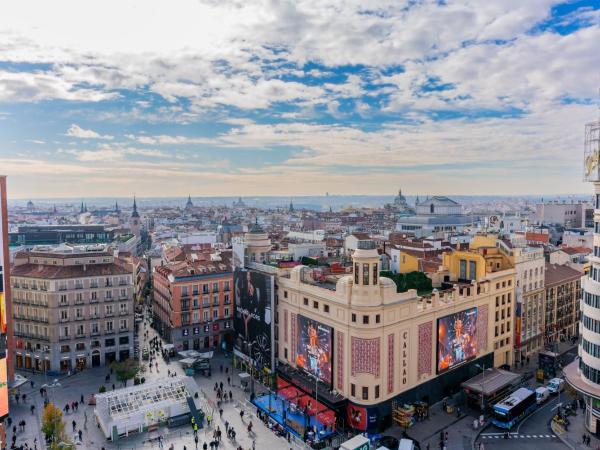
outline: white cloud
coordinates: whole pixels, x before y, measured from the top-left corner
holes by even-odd
[[[79,138],[86,139],[95,139],[112,140],[114,137],[110,135],[102,135],[90,129],[84,129],[76,124],[72,124],[66,132],[66,136]]]

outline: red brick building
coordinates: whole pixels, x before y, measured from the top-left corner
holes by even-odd
[[[168,341],[174,344],[177,350],[195,349],[200,351],[221,346],[224,342],[230,348],[233,341],[233,274],[231,262],[231,251],[220,252],[205,246],[185,246],[171,249],[167,253],[168,261],[153,270],[153,315],[157,330]]]

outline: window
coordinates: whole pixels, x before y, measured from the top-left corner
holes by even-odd
[[[287,299],[288,297],[288,291],[284,290],[284,298]]]
[[[105,346],[107,347],[111,347],[115,345],[115,340],[114,338],[110,338],[105,340]]]
[[[66,294],[61,294],[60,297],[60,303],[62,304],[66,304],[68,303],[67,296]]]
[[[365,386],[363,387],[362,388],[362,399],[364,400],[368,400],[368,388],[369,387]]]
[[[81,324],[77,326],[77,335],[80,336],[84,335],[84,328],[83,324]]]
[[[380,394],[380,387],[381,386],[377,385],[375,387],[375,399],[378,399]]]
[[[91,324],[91,332],[94,333],[99,333],[99,324],[96,322]]]
[[[105,314],[106,316],[110,316],[114,314],[113,307],[113,305],[105,305]]]
[[[120,313],[122,314],[126,314],[127,312],[127,304],[125,303],[121,303],[120,306]]]
[[[217,309],[213,309],[213,319],[218,319],[218,311]]]
[[[499,298],[497,295],[496,300],[496,307],[499,307]]]
[[[208,284],[203,284],[203,288],[202,290],[203,294],[208,294],[209,292]]]
[[[127,319],[121,319],[120,322],[120,330],[126,330],[127,328]]]
[[[476,261],[469,261],[469,276],[471,280],[475,280],[477,277],[476,264],[477,266]]]
[[[230,283],[229,281],[225,281],[224,284],[224,288],[223,286],[224,291],[229,291],[230,289]]]
[[[324,311],[325,313],[329,313],[329,305],[324,305]]]
[[[314,309],[318,309],[319,305],[320,304],[316,301],[313,301],[313,307]]]
[[[354,284],[358,285],[359,283],[359,265],[360,264],[356,263],[354,265]]]
[[[68,310],[61,310],[61,321],[65,321],[68,320]]]
[[[112,321],[108,321],[106,322],[105,323],[105,328],[107,332],[113,331],[113,323]]]
[[[96,291],[92,291],[91,294],[91,300],[97,300],[97,293]]]
[[[288,357],[288,349],[286,348],[284,348],[284,359],[286,359],[287,361]]]
[[[306,306],[308,306],[308,298],[303,298],[303,304]]]
[[[226,305],[230,303],[230,297],[228,293],[224,294],[224,304],[226,304]]]
[[[219,287],[218,283],[213,283],[212,287],[212,291],[214,292],[218,292],[219,291]]]
[[[199,293],[199,286],[196,284],[195,283],[192,287],[192,291],[193,295],[198,295]]]
[[[69,336],[69,327],[63,327],[63,331],[62,336],[67,337]]]
[[[105,299],[112,299],[112,291],[106,291],[105,294]]]
[[[224,309],[224,315],[226,318],[229,317],[230,311],[228,307],[227,307],[225,308]]]
[[[356,396],[356,388],[355,384],[351,384],[351,396]]]
[[[76,318],[81,319],[83,316],[83,312],[82,308],[76,308]]]
[[[85,350],[85,343],[77,343],[76,346],[76,350],[80,351]]]
[[[119,337],[119,344],[121,345],[125,345],[129,343],[129,337],[127,336],[123,336]]]
[[[376,314],[375,319],[376,323],[380,323],[380,314]]]
[[[369,316],[367,315],[363,315],[363,324],[369,324]]]
[[[369,286],[369,264],[363,264],[363,285],[367,286],[368,284]]]
[[[374,263],[376,264],[373,264],[372,268],[373,284],[376,285],[378,284],[378,272],[377,267],[378,269],[378,264]]]
[[[203,321],[206,322],[209,320],[209,312],[208,310],[204,310],[203,313]]]
[[[463,280],[467,279],[467,261],[465,260],[460,260],[459,263],[459,279]]]
[[[351,321],[355,323],[356,321],[356,314],[354,313],[352,313],[351,317]]]

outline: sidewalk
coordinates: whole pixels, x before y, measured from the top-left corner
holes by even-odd
[[[585,450],[595,449],[600,446],[600,440],[585,429],[584,422],[584,410],[578,410],[577,416],[570,416],[569,418],[570,424],[567,432],[561,427],[553,423],[552,424],[552,429],[554,432],[564,444],[573,450],[580,450],[587,449]],[[584,434],[590,437],[590,446],[583,445],[583,436]]]
[[[435,449],[439,448],[440,436],[440,432],[448,432],[448,440],[446,444],[448,450],[463,450],[471,448],[471,442],[480,430],[473,429],[473,421],[479,418],[479,412],[461,406],[461,416],[457,417],[456,413],[448,414],[442,410],[442,401],[430,407],[429,412],[429,417],[406,430],[406,434],[409,438],[418,441],[422,450],[426,450],[428,443],[430,449]],[[394,425],[383,434],[390,435],[400,439],[402,437],[405,430],[397,425]]]

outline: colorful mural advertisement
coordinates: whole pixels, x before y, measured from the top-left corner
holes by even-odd
[[[451,369],[457,365],[476,357],[477,353],[477,308],[472,308],[467,310],[452,314],[438,319],[437,364],[437,372],[441,373]]]
[[[378,419],[378,407],[367,408],[362,406],[355,405],[349,402],[347,406],[347,416],[348,424],[354,429],[362,431],[371,431],[377,429]]]
[[[274,361],[272,323],[274,307],[274,277],[260,272],[242,269],[236,269],[234,273],[235,304],[234,328],[236,335],[234,352],[241,358],[251,358],[258,369],[264,368],[272,370]]]
[[[6,252],[8,251],[8,239],[7,230],[4,225],[6,222],[7,212],[4,208],[6,205],[1,199],[5,198],[3,190],[6,185],[0,180],[0,419],[8,415],[8,395],[7,352],[7,315],[5,289],[7,286],[8,280],[4,265]]]
[[[328,384],[332,383],[332,328],[298,314],[297,325],[297,348],[295,361],[297,367],[301,368]]]

